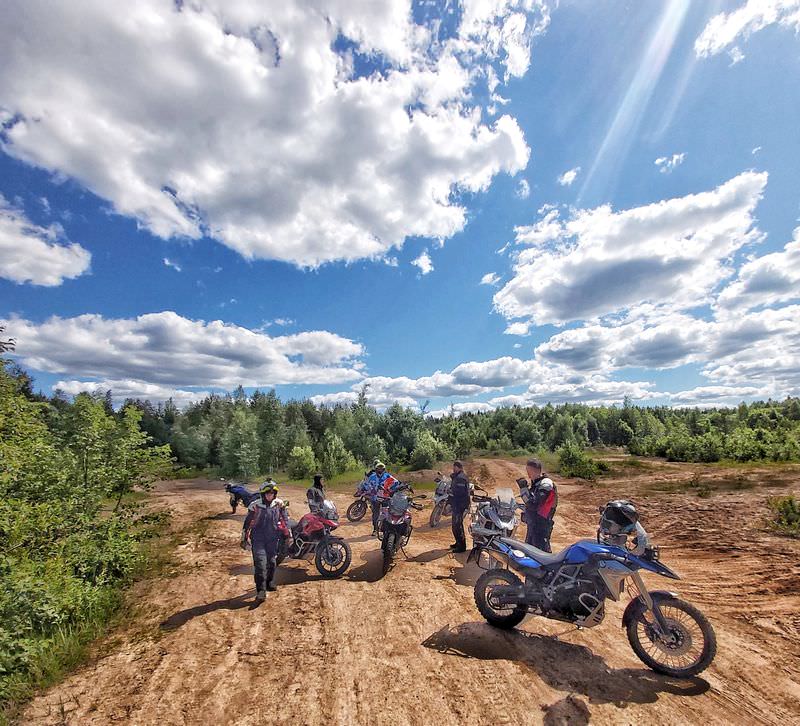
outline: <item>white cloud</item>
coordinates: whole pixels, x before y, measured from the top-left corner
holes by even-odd
[[[516,196],[521,199],[527,199],[530,194],[530,186],[527,180],[521,179],[518,183],[515,193]]]
[[[4,323],[17,340],[16,355],[29,369],[92,381],[125,381],[128,387],[154,385],[166,388],[213,387],[231,389],[238,385],[263,387],[284,384],[337,384],[361,378],[359,357],[365,352],[360,344],[326,331],[313,331],[274,337],[217,320],[208,322],[189,320],[169,310],[128,319],[106,319],[99,315],[83,315],[72,318],[53,317],[41,323],[14,318]]]
[[[735,46],[729,50],[728,54],[731,59],[730,67],[734,66],[744,60],[745,55],[740,48]]]
[[[656,159],[654,163],[658,168],[661,173],[669,174],[678,166],[682,164],[686,156],[686,152],[675,153],[670,156],[660,157]]]
[[[557,183],[562,186],[571,186],[576,179],[581,170],[581,166],[578,166],[566,171],[557,178]]]
[[[481,278],[480,283],[482,285],[488,285],[493,286],[497,284],[501,279],[499,275],[494,272],[487,273]]]
[[[434,267],[430,256],[425,249],[418,257],[412,260],[411,264],[418,267],[421,275],[426,275],[433,271]]]
[[[182,271],[182,267],[177,263],[173,261],[166,257],[163,257],[163,264],[168,267],[180,272]]]
[[[12,206],[0,194],[0,277],[16,282],[51,287],[61,285],[65,279],[75,278],[87,272],[90,266],[91,254],[79,244],[69,243],[59,225],[55,224],[45,228],[31,223],[22,210]]]
[[[565,376],[563,371],[555,369],[547,379],[530,385],[525,393],[502,396],[488,400],[490,404],[497,407],[506,406],[526,406],[565,402],[582,403],[589,405],[602,405],[620,403],[627,397],[640,402],[664,395],[653,390],[655,386],[649,382],[613,381],[599,374],[583,376],[573,374]]]
[[[722,290],[717,300],[721,312],[732,311],[735,315],[738,311],[764,305],[771,305],[788,302],[800,298],[800,226],[794,230],[793,239],[785,245],[783,251],[771,253],[754,259],[744,264],[739,270],[736,280]]]
[[[512,335],[525,336],[529,334],[530,322],[513,322],[508,325],[504,331],[504,334],[508,335]]]
[[[429,411],[426,415],[431,418],[440,418],[451,415],[458,416],[465,413],[474,413],[490,411],[495,409],[494,405],[484,402],[463,402],[461,403],[455,403],[446,408]]]
[[[745,40],[751,35],[774,23],[800,32],[800,0],[748,0],[745,4],[730,13],[722,12],[711,18],[694,44],[695,53],[699,57],[706,57],[717,54],[732,46],[741,39]]]
[[[91,0],[78,4],[14,0],[5,9],[0,35],[0,105],[4,110],[4,150],[18,159],[74,179],[159,237],[213,237],[248,258],[278,259],[310,267],[330,261],[380,257],[412,235],[445,240],[463,228],[467,217],[456,191],[483,192],[498,173],[515,174],[526,167],[530,153],[516,119],[506,114],[489,124],[483,120],[475,87],[482,84],[494,93],[500,81],[525,74],[530,62],[531,42],[550,22],[546,4],[532,0],[498,0],[465,4],[454,35],[440,39],[441,9],[423,7],[426,19],[417,25],[409,1],[313,0],[263,4],[236,0],[196,0],[190,3],[141,0],[120,13],[113,3]],[[383,68],[369,75],[355,73],[359,62]]]
[[[728,258],[745,245],[761,239],[753,214],[767,181],[767,173],[745,172],[710,192],[690,195],[616,213],[608,206],[574,211],[569,219],[561,221],[556,210],[550,210],[537,225],[517,229],[518,243],[532,245],[518,254],[512,279],[494,295],[495,308],[507,318],[528,317],[537,324],[558,324],[602,316],[649,303],[666,305],[677,310],[708,303],[713,289],[732,272]]]
[[[111,391],[115,405],[120,405],[127,399],[149,400],[153,402],[171,399],[180,409],[207,397],[212,392],[207,390],[193,391],[132,380],[107,380],[86,382],[78,380],[60,380],[53,386],[53,390],[61,390],[65,393],[73,396],[85,391],[89,393]]]
[[[751,151],[751,155],[755,155],[761,151],[763,147],[759,146],[755,146]]]
[[[748,386],[701,386],[688,390],[669,394],[673,403],[683,405],[701,405],[705,404],[724,405],[732,405],[756,397],[766,398],[771,393],[763,388]]]

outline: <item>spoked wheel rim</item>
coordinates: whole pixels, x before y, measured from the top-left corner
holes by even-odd
[[[655,662],[667,668],[681,671],[690,669],[703,658],[705,647],[705,638],[700,624],[690,614],[679,608],[668,604],[661,604],[660,609],[667,627],[665,636],[659,633],[654,623],[642,618],[637,621],[636,634],[646,654]]]
[[[490,576],[486,578],[484,590],[486,603],[490,610],[499,618],[510,616],[516,613],[518,606],[514,604],[501,605],[497,602],[497,598],[492,594],[495,587],[504,587],[508,588],[510,584],[508,580],[502,577],[496,576]]]
[[[335,572],[344,562],[346,558],[346,549],[343,543],[339,542],[331,542],[327,547],[322,550],[322,555],[320,558],[320,563],[323,569],[327,572]]]
[[[347,516],[350,521],[358,521],[366,514],[367,506],[362,499],[351,504],[347,512]]]

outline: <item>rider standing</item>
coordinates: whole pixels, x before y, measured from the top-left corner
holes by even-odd
[[[453,463],[453,470],[451,476],[450,500],[452,517],[451,522],[455,542],[449,548],[454,552],[466,552],[466,540],[463,521],[464,515],[469,507],[469,481],[464,471],[462,462],[456,459]]]
[[[374,471],[367,480],[365,489],[371,501],[373,533],[373,535],[377,535],[378,522],[382,500],[389,497],[393,491],[393,487],[399,483],[397,479],[387,472],[385,466],[382,462],[377,462]]]
[[[278,489],[274,482],[268,480],[259,489],[260,498],[250,504],[243,526],[241,545],[244,550],[251,544],[254,567],[254,576],[257,593],[255,602],[263,602],[266,597],[266,590],[275,591],[274,576],[277,565],[277,555],[280,538],[290,536],[287,517],[283,506],[276,500]]]
[[[538,459],[529,459],[526,465],[526,470],[531,482],[523,478],[517,480],[522,498],[525,504],[524,520],[527,526],[526,543],[546,552],[551,552],[550,537],[553,527],[553,522],[558,502],[558,497],[556,485],[543,471],[542,464]]]
[[[307,499],[310,512],[315,513],[319,512],[322,508],[326,497],[324,485],[324,477],[320,474],[316,474],[313,478],[313,484],[307,491]]]

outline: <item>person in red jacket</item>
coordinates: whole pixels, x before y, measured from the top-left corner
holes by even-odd
[[[526,543],[546,552],[551,552],[550,538],[558,502],[558,497],[556,485],[543,471],[541,462],[537,459],[529,459],[526,465],[526,470],[530,479],[530,483],[523,478],[517,480],[522,498],[525,503],[524,520],[527,526]]]
[[[243,526],[241,545],[244,550],[251,545],[254,567],[254,576],[256,588],[256,602],[263,602],[266,598],[266,591],[275,591],[274,577],[277,566],[277,555],[280,538],[290,536],[287,517],[284,508],[276,500],[278,488],[271,480],[264,483],[259,490],[260,498],[250,504]]]

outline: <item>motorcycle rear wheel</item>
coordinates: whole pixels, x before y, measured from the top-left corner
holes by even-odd
[[[331,540],[326,549],[325,542],[321,542],[316,546],[315,560],[315,564],[320,574],[325,578],[332,579],[337,578],[344,574],[351,564],[352,556],[351,548],[348,543],[342,540]]]
[[[669,627],[670,641],[659,638],[652,623],[646,619],[648,614],[644,604],[640,602],[627,624],[627,634],[630,645],[639,659],[655,672],[678,678],[689,678],[697,675],[708,667],[716,655],[716,638],[713,628],[705,616],[694,606],[669,594],[654,593],[652,597],[659,607]]]
[[[507,570],[494,569],[487,571],[478,578],[474,590],[474,597],[478,610],[488,623],[496,628],[512,629],[521,623],[527,614],[526,608],[521,605],[510,605],[502,606],[492,602],[491,591],[491,586],[522,586],[521,580],[515,575]]]
[[[429,524],[431,528],[436,528],[439,524],[444,508],[443,502],[439,502],[434,506],[429,519]]]
[[[358,499],[350,504],[346,512],[346,516],[349,521],[354,522],[360,521],[365,515],[367,511],[367,504],[363,499]]]

